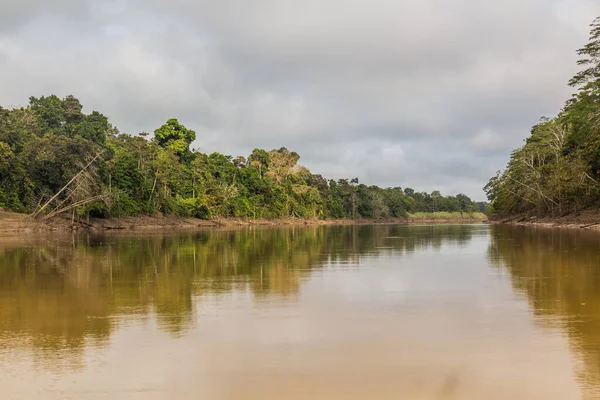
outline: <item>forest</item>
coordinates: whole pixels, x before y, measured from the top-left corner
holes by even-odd
[[[485,211],[486,203],[473,201],[466,195],[442,196],[438,190],[431,193],[418,192],[410,188],[382,188],[359,183],[359,178],[330,180],[313,173],[298,163],[300,155],[283,147],[275,150],[255,149],[247,156],[231,156],[215,152],[207,154],[191,147],[197,134],[175,119],[170,119],[152,133],[143,132],[133,135],[120,132],[106,116],[96,111],[86,114],[80,101],[71,95],[62,98],[51,96],[30,97],[28,106],[9,109],[0,107],[0,208],[47,219],[65,212],[76,217],[90,216],[98,218],[149,215],[169,215],[207,219],[216,217],[261,218],[291,217],[328,219],[349,218],[403,218],[410,214],[441,212],[454,213],[471,213]]]
[[[580,68],[579,72],[569,81],[569,85],[575,89],[575,93],[567,101],[557,116],[552,118],[544,117],[533,127],[523,146],[513,152],[505,169],[492,178],[484,189],[490,201],[490,213],[498,216],[528,213],[543,216],[562,216],[589,208],[598,208],[600,204],[600,17],[591,24],[590,42],[576,52],[580,58],[577,64]]]

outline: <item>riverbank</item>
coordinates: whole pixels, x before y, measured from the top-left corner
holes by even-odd
[[[482,214],[475,214],[471,216],[466,214],[462,217],[450,214],[419,214],[411,215],[407,218],[373,219],[333,219],[323,220],[317,219],[283,218],[250,220],[238,218],[214,218],[210,220],[203,220],[191,218],[169,217],[129,217],[102,219],[78,220],[73,221],[69,216],[60,216],[44,221],[36,220],[29,218],[24,214],[5,212],[0,212],[0,234],[45,232],[60,231],[146,231],[161,230],[191,230],[224,227],[255,226],[327,225],[357,225],[380,224],[433,223],[466,223],[483,222],[488,219]]]
[[[491,218],[488,223],[497,224],[505,224],[516,225],[533,226],[554,228],[583,229],[600,231],[600,210],[593,209],[565,215],[560,217],[540,217],[528,215],[518,215],[502,218]]]

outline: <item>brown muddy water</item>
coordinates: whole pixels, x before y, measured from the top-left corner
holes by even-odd
[[[234,399],[265,400],[444,399],[477,400],[523,399],[536,400],[600,399],[600,233],[511,226],[467,225],[373,226],[258,228],[163,235],[123,236],[36,237],[0,240],[0,399]]]

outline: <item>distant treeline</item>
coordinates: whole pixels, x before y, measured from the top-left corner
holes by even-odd
[[[590,207],[600,207],[600,17],[592,23],[589,43],[577,52],[580,57],[578,64],[583,68],[568,83],[578,90],[567,102],[559,114],[553,118],[542,118],[540,122],[532,128],[531,133],[523,146],[512,153],[507,168],[491,179],[485,189],[491,203],[490,212],[494,214],[510,214],[529,213],[558,216]]]
[[[144,132],[137,135],[122,134],[99,112],[84,114],[79,100],[72,96],[62,98],[52,95],[47,97],[31,97],[28,107],[9,109],[0,108],[0,206],[15,211],[50,216],[65,212],[78,216],[112,217],[161,214],[202,218],[221,217],[263,218],[288,217],[313,218],[400,218],[410,213],[447,211],[468,213],[484,211],[487,204],[474,202],[467,195],[443,196],[438,192],[420,193],[408,188],[383,188],[361,184],[358,179],[328,180],[298,164],[300,155],[284,148],[269,151],[257,148],[247,157],[234,157],[218,153],[206,154],[189,148],[197,134],[172,118],[150,135]]]

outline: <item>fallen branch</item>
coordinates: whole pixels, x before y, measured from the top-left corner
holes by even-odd
[[[589,224],[581,226],[580,228],[585,229],[595,226],[600,225],[600,223],[591,223],[593,224]]]
[[[101,195],[79,201],[72,204],[59,210],[53,211],[55,212],[50,213],[43,218],[43,220],[46,220],[66,211],[68,211],[80,206],[87,204],[94,201],[101,200],[105,198],[105,195]]]
[[[99,153],[81,170],[64,186],[49,200],[38,210],[28,217],[34,218],[38,215],[52,203],[55,199],[75,181],[85,170],[91,166],[94,161],[100,157],[100,153]]]
[[[539,194],[539,195],[553,203],[555,205],[560,207],[559,203],[558,203],[543,193],[539,190],[532,187],[513,178],[509,177],[508,178],[517,183]]]

